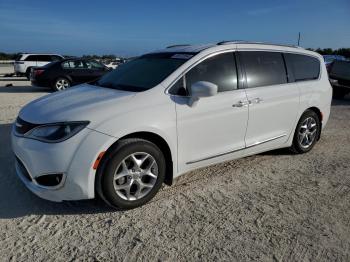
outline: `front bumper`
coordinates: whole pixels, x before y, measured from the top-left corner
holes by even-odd
[[[45,199],[57,202],[65,200],[73,200],[90,199],[95,197],[95,171],[92,166],[100,153],[107,150],[109,146],[115,142],[116,138],[97,132],[88,128],[84,129],[74,136],[67,140],[59,143],[46,143],[35,140],[17,136],[13,127],[11,136],[12,146],[16,159],[16,172],[18,176],[28,189],[38,196]],[[40,185],[36,182],[36,178],[50,174],[63,174],[63,178],[59,185],[52,187],[48,187]]]

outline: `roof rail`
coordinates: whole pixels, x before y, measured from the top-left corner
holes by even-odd
[[[190,46],[190,44],[179,44],[175,45],[171,45],[166,47],[167,49],[170,48],[179,47]]]
[[[235,40],[233,41],[224,41],[217,43],[217,45],[234,44],[254,44],[267,45],[271,45],[285,47],[290,47],[304,49],[301,47],[296,45],[278,44],[271,43],[265,42],[257,42],[249,41],[239,40]]]
[[[224,41],[218,42],[217,45],[232,44],[237,43],[248,42],[244,40],[226,40]]]

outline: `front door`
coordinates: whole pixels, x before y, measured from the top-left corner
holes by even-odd
[[[188,105],[189,97],[182,91],[182,95],[174,95],[172,98],[176,105],[178,142],[178,172],[185,172],[190,169],[233,158],[238,157],[245,146],[244,138],[246,130],[248,118],[248,110],[246,94],[244,89],[238,89],[235,56],[233,52],[216,55],[205,60],[194,67],[181,78],[175,85],[179,86],[183,83],[188,96],[191,93],[190,88],[192,84],[198,81],[207,81],[218,85],[218,94],[211,97],[202,98],[193,106]]]

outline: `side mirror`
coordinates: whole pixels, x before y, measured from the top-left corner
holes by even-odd
[[[194,106],[199,99],[203,97],[208,97],[216,95],[218,92],[218,86],[215,84],[210,82],[204,81],[199,81],[191,85],[191,91],[190,89],[191,96],[189,102],[189,106]]]

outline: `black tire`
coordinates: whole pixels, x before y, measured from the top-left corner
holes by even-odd
[[[58,77],[60,78],[57,78],[54,82],[52,86],[52,89],[55,91],[62,91],[69,88],[70,86],[71,88],[71,83],[68,78],[62,77]],[[60,85],[59,83],[63,83],[61,84],[62,87],[61,88],[59,87]],[[62,85],[65,85],[64,88]]]
[[[317,141],[320,135],[321,129],[321,125],[319,117],[314,111],[310,110],[306,110],[301,117],[298,123],[294,134],[293,143],[290,149],[293,153],[300,154],[308,152],[313,148]],[[307,147],[300,141],[299,136],[299,134],[301,139],[303,132],[302,124],[303,125],[304,124],[306,120],[311,118],[315,120],[316,126],[316,130],[311,143]]]
[[[116,209],[123,210],[132,209],[143,205],[152,199],[160,189],[164,181],[166,169],[166,163],[165,158],[161,150],[153,143],[143,139],[133,138],[120,140],[103,161],[102,170],[99,170],[98,177],[96,181],[97,185],[97,190],[101,198],[108,204]],[[132,153],[133,154],[139,152],[143,152],[152,156],[156,163],[158,173],[157,177],[153,181],[154,185],[147,194],[140,198],[131,200],[123,199],[117,192],[115,188],[114,176],[116,171],[120,168],[122,161],[129,157]],[[127,184],[129,180],[125,180],[125,184]],[[135,184],[139,187],[138,183],[133,183]],[[131,175],[127,177],[131,179]],[[131,193],[131,186],[129,191]]]
[[[26,70],[26,71],[25,75],[28,80],[30,80],[30,77],[31,67],[28,67]]]

